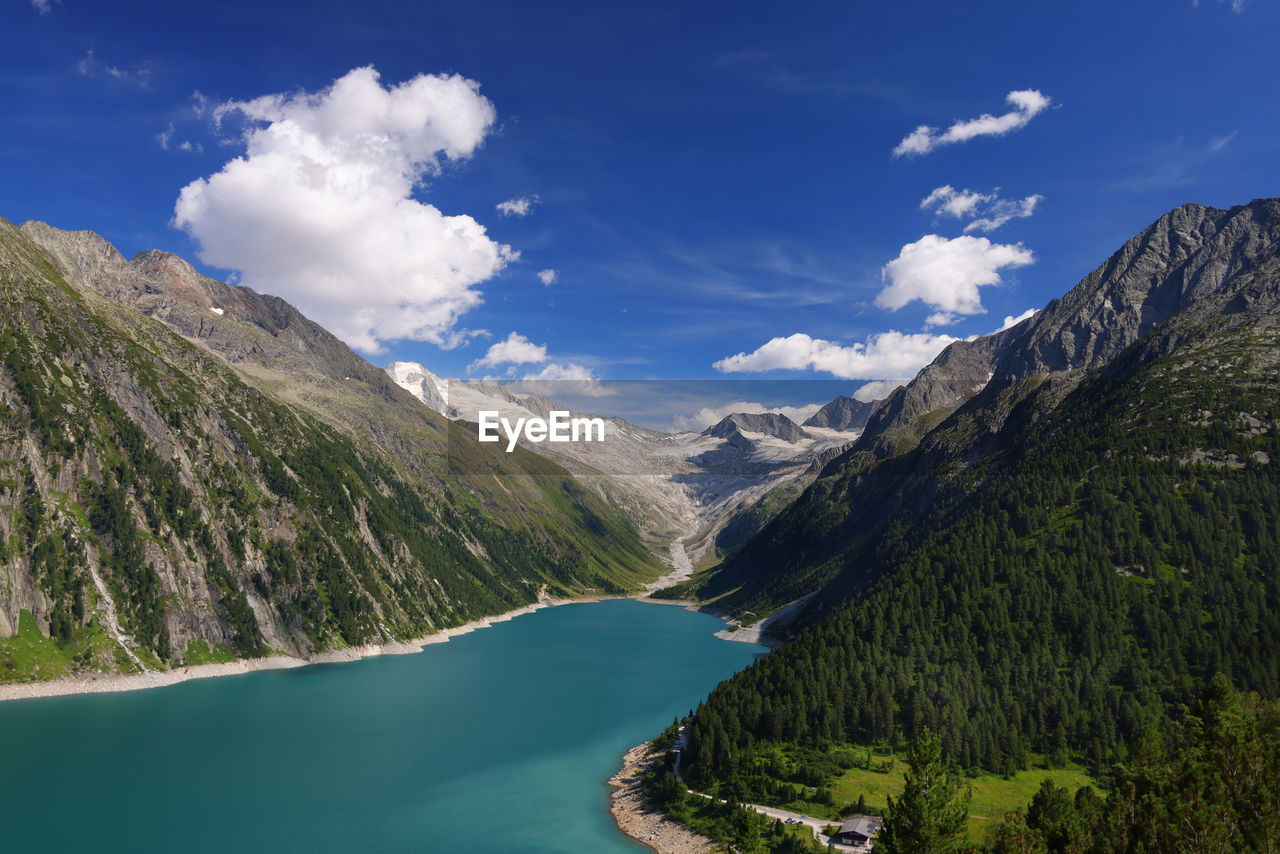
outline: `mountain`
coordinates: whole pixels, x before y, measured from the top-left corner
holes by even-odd
[[[727,416],[719,422],[703,431],[702,435],[741,440],[747,438],[741,435],[745,432],[774,437],[793,444],[813,438],[786,416],[778,413],[734,413]]]
[[[536,445],[536,451],[555,460],[608,503],[625,511],[645,534],[652,548],[676,550],[671,563],[683,566],[685,545],[697,561],[713,547],[724,550],[716,533],[750,510],[734,530],[753,532],[781,506],[775,499],[760,503],[763,497],[798,480],[807,485],[816,474],[815,464],[829,459],[849,444],[852,436],[831,430],[811,436],[784,416],[738,413],[701,433],[687,432],[669,433],[646,428],[615,417],[605,417],[605,442]],[[528,387],[554,389],[557,384],[444,381],[417,363],[395,362],[386,368],[388,375],[427,406],[474,430],[479,410],[493,410],[510,419],[548,416],[549,411],[568,409]],[[607,390],[621,394],[636,393],[636,387],[624,382]],[[642,391],[652,393],[654,388],[647,384]]]
[[[433,411],[447,416],[450,415],[448,399],[449,391],[448,381],[437,376],[418,364],[410,362],[391,362],[385,370],[395,383],[408,391]]]
[[[1280,697],[1280,200],[1268,199],[1226,210],[1186,204],[1154,222],[1062,297],[1009,331],[952,346],[910,384],[891,395],[852,448],[828,463],[813,485],[725,562],[723,569],[695,592],[741,614],[763,615],[807,595],[789,643],[715,690],[691,722],[685,777],[700,787],[735,779],[746,801],[776,785],[777,773],[760,760],[770,742],[822,750],[831,743],[899,745],[929,728],[963,768],[1010,773],[1036,761],[1080,763],[1096,774],[1122,759],[1143,731],[1165,737],[1202,687],[1222,673],[1239,689]]]
[[[847,396],[841,395],[825,405],[803,423],[803,427],[816,427],[848,432],[861,431],[882,402],[881,400],[863,402]]]
[[[983,477],[1023,439],[1013,427],[1063,416],[1059,407],[1075,388],[1142,341],[1146,360],[1185,350],[1205,338],[1247,337],[1247,329],[1272,317],[1277,297],[1272,271],[1278,238],[1277,201],[1266,200],[1225,211],[1188,204],[1160,218],[1069,291],[1029,319],[992,336],[952,344],[909,384],[892,392],[868,421],[861,436],[848,451],[830,463],[809,492],[778,523],[792,531],[769,530],[707,586],[704,596],[737,589],[725,604],[764,613],[812,591],[844,571],[857,544],[908,500],[927,502],[939,483],[924,472]],[[833,501],[854,511],[836,510]],[[1021,420],[1005,423],[1015,412]]]
[[[549,460],[526,452],[501,453],[422,406],[388,377],[282,300],[207,279],[175,256],[151,251],[127,261],[99,235],[28,223],[20,230],[0,219],[0,627],[0,680],[25,680],[104,670],[136,671],[279,652],[305,656],[327,649],[410,638],[533,602],[540,596],[635,590],[662,571],[631,523]]]

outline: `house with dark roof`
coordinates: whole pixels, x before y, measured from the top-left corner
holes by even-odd
[[[839,844],[862,846],[868,846],[880,830],[882,822],[878,819],[861,816],[857,816],[849,819],[842,823],[836,834],[831,837],[832,841]]]

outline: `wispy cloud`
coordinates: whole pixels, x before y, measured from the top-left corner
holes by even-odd
[[[36,12],[41,15],[47,15],[51,13],[54,3],[61,4],[61,0],[32,0],[31,5]]]
[[[692,302],[707,302],[724,311],[730,307],[772,304],[798,307],[848,302],[851,283],[858,277],[850,270],[856,266],[873,273],[879,264],[854,262],[845,257],[821,257],[794,243],[759,237],[749,241],[693,246],[673,241],[666,243],[659,254],[647,251],[622,259],[612,259],[600,273],[614,277],[622,277],[652,293],[660,291],[682,305]],[[684,311],[684,307],[674,307],[674,311]]]
[[[1218,0],[1218,4],[1228,3],[1232,12],[1238,13],[1242,13],[1251,0]],[[1200,0],[1192,0],[1192,6],[1198,8],[1200,4]]]
[[[964,227],[964,234],[976,231],[990,232],[1017,218],[1031,217],[1043,196],[1036,194],[1017,200],[1007,200],[999,198],[999,187],[984,195],[968,189],[956,190],[948,184],[933,190],[920,204],[921,210],[930,210],[937,216],[948,215],[958,219],[976,217]]]
[[[175,122],[170,121],[165,130],[155,135],[155,139],[159,142],[162,149],[167,151],[173,148],[185,152],[203,154],[203,145],[198,142],[194,143],[188,140],[181,140],[174,144],[173,139],[176,132]]]
[[[712,68],[735,70],[769,89],[788,94],[841,95],[855,93],[855,88],[829,75],[797,72],[783,65],[772,52],[755,49],[742,49],[718,55],[712,62]]]
[[[102,63],[97,57],[94,49],[90,48],[77,62],[75,67],[78,74],[83,77],[109,79],[133,84],[142,88],[149,86],[153,76],[151,69],[144,64],[136,65],[128,69]]]
[[[994,194],[981,194],[968,189],[957,191],[950,185],[944,185],[935,189],[921,201],[919,206],[921,210],[932,210],[936,215],[946,214],[958,218],[974,214],[978,207],[993,200]]]
[[[539,201],[537,194],[523,197],[513,198],[499,203],[495,206],[499,213],[505,217],[509,216],[522,217],[527,216]]]
[[[558,280],[559,274],[557,270],[548,268],[540,271],[536,274],[538,278],[544,286],[550,286]]]
[[[1019,200],[1000,200],[991,205],[987,210],[985,215],[969,223],[964,230],[966,234],[977,231],[988,233],[1015,219],[1027,218],[1033,215],[1038,204],[1043,200],[1043,196],[1034,194]]]
[[[1026,126],[1032,118],[1050,106],[1051,100],[1038,90],[1016,90],[1008,93],[1005,100],[1015,108],[1011,111],[998,116],[985,114],[973,119],[955,121],[944,133],[929,125],[920,125],[894,148],[893,157],[925,155],[941,146],[962,142],[981,136],[1000,136]]]
[[[821,97],[864,97],[910,109],[919,109],[921,100],[917,94],[896,84],[870,79],[860,73],[847,70],[797,70],[792,62],[780,57],[776,52],[750,48],[724,52],[712,59],[711,68],[738,73],[768,90],[787,95],[809,95]]]
[[[1157,147],[1147,154],[1139,158],[1130,175],[1113,183],[1112,189],[1142,192],[1172,188],[1195,183],[1198,169],[1224,153],[1237,136],[1237,130],[1227,134],[1212,138],[1203,144],[1190,144],[1182,137]]]

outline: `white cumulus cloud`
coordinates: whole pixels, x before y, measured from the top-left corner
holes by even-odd
[[[960,316],[951,312],[936,312],[926,316],[925,325],[928,327],[947,326],[958,322]]]
[[[959,219],[976,217],[964,227],[964,234],[976,231],[990,232],[1014,219],[1030,217],[1043,197],[1037,193],[1018,200],[1008,200],[999,198],[999,188],[985,194],[967,189],[957,190],[948,184],[933,190],[920,204],[920,209],[932,211],[937,217],[947,215]]]
[[[756,414],[770,413],[783,415],[799,425],[823,407],[824,403],[812,403],[801,406],[767,406],[761,403],[745,401],[736,401],[712,407],[705,407],[689,415],[677,415],[673,417],[672,426],[673,431],[702,431],[733,413]]]
[[[999,329],[994,332],[1000,332],[1010,328],[1035,315],[1039,309],[1032,308],[1025,311],[1016,317],[1011,315],[1005,317]]]
[[[497,368],[504,365],[508,366],[504,377],[486,376],[481,381],[500,383],[505,387],[515,391],[535,392],[554,399],[557,394],[596,397],[612,396],[618,392],[604,386],[594,375],[590,369],[576,362],[562,363],[551,361],[545,345],[535,344],[514,330],[504,340],[491,345],[485,355],[471,364],[467,370],[472,371],[482,368]],[[541,365],[541,367],[517,376],[517,365]]]
[[[506,339],[491,345],[484,356],[472,363],[471,368],[494,367],[505,364],[539,364],[548,361],[546,345],[538,345],[513,330]]]
[[[552,362],[535,371],[528,371],[516,381],[501,380],[503,387],[513,391],[536,393],[562,404],[560,398],[568,396],[591,398],[615,397],[619,392],[601,382],[590,369],[576,362],[564,364]]]
[[[982,194],[966,189],[957,191],[950,185],[944,185],[933,190],[919,205],[921,210],[931,210],[937,215],[947,214],[957,218],[962,218],[975,212],[979,206],[994,200],[994,194]]]
[[[899,379],[911,377],[931,361],[948,345],[960,339],[944,334],[922,333],[908,334],[891,330],[870,336],[865,343],[855,343],[848,346],[800,333],[772,339],[751,353],[743,352],[715,362],[712,366],[722,372],[761,372],[778,369],[823,371],[845,379]]]
[[[898,380],[871,381],[859,387],[852,395],[855,399],[865,403],[885,398],[897,388],[904,385],[904,381]]]
[[[559,274],[557,270],[553,269],[545,269],[540,271],[536,274],[538,278],[544,286],[549,286],[555,283],[558,279]]]
[[[937,235],[926,235],[915,242],[902,246],[899,256],[882,267],[882,278],[888,283],[874,300],[879,307],[896,310],[917,299],[939,311],[934,317],[940,321],[947,315],[967,315],[983,313],[979,292],[979,286],[998,284],[1001,280],[999,270],[1030,265],[1034,260],[1033,253],[1021,245],[995,244],[985,238],[966,236],[948,239]]]
[[[986,113],[973,119],[955,121],[944,133],[929,125],[920,125],[910,134],[902,139],[893,151],[894,158],[909,155],[924,155],[941,146],[970,140],[979,136],[999,136],[1024,127],[1035,116],[1047,108],[1051,102],[1049,98],[1037,90],[1016,90],[1008,93],[1006,100],[1014,109],[997,117]]]
[[[503,216],[510,216],[523,217],[529,214],[534,206],[539,200],[537,196],[533,196],[513,198],[499,203],[495,206],[498,212]]]
[[[248,101],[230,101],[211,109],[217,125],[237,115],[245,122],[245,154],[226,163],[218,173],[185,186],[176,203],[173,223],[199,242],[201,260],[240,273],[244,284],[285,298],[352,345],[369,353],[383,352],[383,340],[414,339],[455,347],[467,334],[454,329],[461,315],[482,301],[474,286],[494,276],[519,253],[489,238],[484,227],[467,215],[448,215],[411,197],[426,176],[439,174],[443,162],[469,158],[481,144],[495,121],[495,109],[474,81],[455,75],[419,75],[401,84],[385,87],[373,67],[354,68],[323,91],[267,95]]]

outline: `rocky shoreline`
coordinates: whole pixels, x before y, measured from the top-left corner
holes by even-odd
[[[646,742],[631,749],[624,755],[621,769],[607,782],[617,790],[611,796],[610,812],[621,831],[659,854],[707,854],[714,850],[712,840],[694,833],[683,826],[668,819],[647,802],[641,788],[642,777],[661,754],[645,755],[651,743]]]

